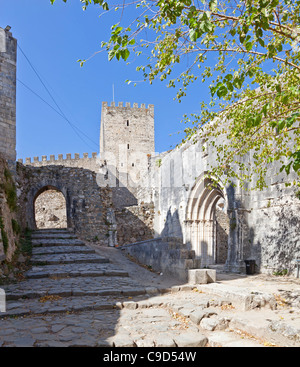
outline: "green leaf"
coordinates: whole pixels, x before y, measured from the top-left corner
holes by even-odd
[[[102,5],[103,9],[107,11],[109,10],[109,7],[107,2],[104,2]]]
[[[277,125],[278,131],[280,131],[284,128],[286,124],[285,120],[280,120],[282,121],[279,121]]]
[[[237,29],[233,28],[228,32],[232,35],[230,36],[235,36],[236,32],[236,30]]]
[[[289,175],[291,166],[292,164],[292,163],[291,161],[288,165],[284,166],[284,168],[286,172],[287,175]]]
[[[192,42],[196,42],[199,37],[199,33],[197,29],[190,29],[189,34],[189,36]]]
[[[127,49],[123,49],[121,52],[122,57],[125,62],[128,58],[130,54],[130,51]]]
[[[249,51],[252,49],[253,45],[253,43],[251,42],[247,42],[245,45],[246,50]]]
[[[276,87],[275,87],[277,92],[280,93],[281,93],[281,85],[279,84],[277,84]]]
[[[257,39],[259,43],[262,47],[265,47],[265,43],[264,43],[263,39],[259,38]]]
[[[300,161],[295,161],[293,164],[293,169],[296,173],[300,168]]]
[[[217,94],[217,95],[220,99],[221,98],[227,95],[228,91],[226,87],[223,85],[218,89]]]
[[[262,29],[260,28],[259,27],[256,31],[256,34],[257,38],[261,38],[263,35]]]
[[[115,56],[115,50],[111,50],[108,55],[108,60],[111,61]]]
[[[216,0],[211,0],[209,3],[209,7],[212,12],[214,12],[217,6],[218,1]]]

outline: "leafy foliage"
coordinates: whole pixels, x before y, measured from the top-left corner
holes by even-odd
[[[90,4],[92,4],[92,1],[95,5],[97,4],[101,6],[105,10],[109,10],[107,2],[102,0],[81,0],[79,1],[83,4],[82,6],[83,10],[86,10],[86,7]],[[51,4],[54,4],[55,0],[50,0]],[[67,0],[63,0],[63,2],[67,3]]]
[[[203,82],[209,81],[210,103],[201,102],[201,113],[197,115],[185,116],[186,134],[184,141],[201,139],[211,145],[217,156],[216,165],[211,167],[211,174],[220,177],[225,174],[227,183],[237,178],[244,186],[253,181],[252,187],[261,189],[266,186],[265,177],[273,162],[279,162],[282,171],[288,175],[294,171],[298,177],[300,170],[300,148],[299,127],[300,105],[300,0],[212,0],[208,1],[176,0],[142,0],[131,2],[124,1],[120,6],[114,6],[115,11],[119,9],[123,12],[134,5],[138,12],[129,26],[121,24],[123,20],[112,26],[110,39],[101,45],[108,51],[109,59],[128,60],[131,53],[137,55],[149,53],[148,63],[137,68],[151,84],[155,79],[167,80],[169,87],[177,88],[176,97],[180,101],[187,93],[188,86],[192,83],[198,82],[200,87]],[[109,10],[108,2],[92,0],[81,1],[85,7],[91,3],[102,6],[105,11]],[[143,39],[146,31],[148,36]],[[212,57],[215,61],[212,65]]]

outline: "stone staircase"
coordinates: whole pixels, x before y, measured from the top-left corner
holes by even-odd
[[[218,296],[219,290],[214,288],[212,294],[206,289],[209,285],[197,286],[189,284],[184,284],[167,288],[154,286],[145,286],[141,279],[131,277],[125,267],[98,253],[109,252],[92,249],[67,230],[42,230],[32,233],[32,267],[27,273],[24,281],[3,287],[6,294],[6,313],[0,313],[0,346],[68,346],[163,347],[201,347],[205,346],[218,347],[246,346],[253,347],[276,344],[276,335],[269,328],[268,322],[263,318],[259,319],[259,311],[254,311],[255,323],[251,330],[252,334],[249,338],[249,324],[244,310],[239,311],[238,303],[243,300],[247,303],[248,295],[240,294],[237,305],[230,300],[235,298],[228,292],[224,295]],[[289,336],[284,339],[281,345],[298,345],[296,339]],[[272,343],[267,344],[264,335],[268,335]],[[237,318],[243,316],[243,323]],[[110,250],[119,253],[118,249]],[[255,324],[259,328],[255,332]],[[190,253],[183,256],[190,257]]]
[[[128,273],[117,268],[109,262],[108,258],[96,254],[94,249],[87,247],[84,242],[80,240],[73,234],[67,230],[39,230],[32,233],[32,254],[31,261],[32,267],[26,274],[26,281],[8,286],[6,289],[6,300],[33,299],[47,296],[70,297],[74,296],[117,295],[122,295],[122,290],[120,286],[127,288],[130,295],[130,288],[134,289],[133,294],[137,293],[136,289],[138,284],[129,279]],[[29,314],[33,310],[28,310]]]

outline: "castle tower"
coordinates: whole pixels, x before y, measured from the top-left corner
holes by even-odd
[[[149,105],[147,109],[145,104],[142,104],[140,108],[135,102],[132,108],[129,102],[125,106],[120,102],[117,107],[113,101],[109,107],[106,101],[102,103],[100,138],[100,158],[106,160],[109,165],[116,167],[119,180],[121,185],[126,186],[131,186],[138,182],[142,178],[143,174],[148,168],[148,159],[150,155],[154,155],[155,150],[154,139],[154,105]]]
[[[2,153],[7,160],[15,162],[16,158],[16,67],[17,41],[12,36],[9,25],[4,29],[0,28],[0,153]]]

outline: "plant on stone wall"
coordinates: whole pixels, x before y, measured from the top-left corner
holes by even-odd
[[[8,237],[5,231],[4,226],[3,218],[1,216],[0,219],[0,227],[2,240],[4,252],[5,253],[7,252],[9,243],[8,238]]]
[[[102,47],[107,50],[109,59],[128,60],[131,54],[149,56],[147,61],[137,68],[150,83],[157,79],[167,82],[169,87],[177,88],[176,98],[180,101],[187,93],[187,87],[193,83],[199,83],[199,88],[203,89],[203,83],[209,81],[207,91],[210,96],[210,102],[201,102],[201,113],[184,117],[187,124],[185,141],[203,139],[209,143],[217,153],[217,164],[211,167],[211,173],[217,177],[225,176],[228,183],[237,178],[243,184],[253,180],[253,187],[261,189],[266,186],[265,176],[272,162],[279,162],[282,171],[289,175],[292,170],[300,174],[300,130],[299,126],[300,108],[300,0],[203,0],[199,1],[185,0],[139,0],[132,2],[123,0],[119,6],[111,5],[122,13],[118,18],[118,23],[112,26],[110,39],[106,42],[102,42]],[[100,0],[80,0],[85,10],[90,3],[101,6],[106,12],[111,2]],[[133,6],[137,7],[133,12],[128,10]],[[134,18],[126,24],[131,14]],[[82,66],[86,60],[79,60]],[[123,16],[127,10],[129,16]]]
[[[275,271],[274,270],[273,275],[278,276],[284,276],[288,275],[288,271],[287,269],[283,269],[281,270]]]
[[[14,219],[11,220],[12,224],[12,228],[14,233],[16,234],[20,234],[21,230],[21,228],[18,222]]]
[[[162,159],[157,159],[156,161],[156,165],[158,168],[161,167],[162,161]]]
[[[4,191],[6,198],[6,200],[11,212],[12,212],[16,211],[17,207],[17,198],[16,187],[12,176],[9,170],[5,168],[4,172],[5,182],[0,184],[0,188]]]
[[[233,216],[230,220],[230,225],[229,223],[231,231],[234,231],[236,229],[237,225],[236,218],[234,217]]]

